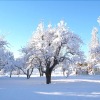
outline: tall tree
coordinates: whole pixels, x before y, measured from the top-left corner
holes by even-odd
[[[100,45],[98,37],[98,30],[95,26],[92,30],[92,36],[90,46],[90,58],[91,62],[94,66],[95,63],[96,65],[99,60],[100,62]]]
[[[41,69],[42,67],[42,72],[44,72],[46,76],[46,82],[47,84],[51,83],[51,75],[54,68],[61,63],[64,65],[62,66],[66,66],[66,63],[70,62],[71,64],[76,58],[83,57],[83,53],[80,49],[80,47],[82,43],[82,41],[77,35],[70,31],[68,27],[67,27],[65,22],[64,21],[60,21],[56,27],[52,27],[51,23],[50,25],[49,23],[48,28],[44,28],[44,27],[43,23],[40,23],[37,28],[37,29],[34,33],[30,41],[30,44],[31,52],[29,52],[31,56],[30,55],[30,60],[35,58],[36,59],[40,61],[41,62],[40,65]],[[33,61],[35,61],[34,59]]]

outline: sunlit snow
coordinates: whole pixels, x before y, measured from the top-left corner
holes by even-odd
[[[100,76],[98,75],[92,76],[94,75],[84,75],[82,76],[71,76],[67,78],[63,76],[53,76],[52,79],[52,83],[48,85],[46,84],[45,83],[45,77],[39,77],[37,76],[29,78],[31,79],[26,79],[26,77],[16,77],[14,76],[11,78],[4,76],[5,77],[1,76],[0,79],[0,100],[99,100],[100,98]]]

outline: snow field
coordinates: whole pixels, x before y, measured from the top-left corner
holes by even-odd
[[[0,77],[0,100],[100,100],[100,77],[99,75],[91,76],[85,75],[83,76],[71,76],[67,78],[66,78],[62,76],[53,76],[52,79],[52,83],[48,85],[46,84],[45,83],[45,77],[31,77],[31,78],[27,80],[26,77],[11,77],[13,78],[5,77]]]

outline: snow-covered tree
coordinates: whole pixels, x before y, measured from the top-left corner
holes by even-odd
[[[24,47],[21,49],[22,55],[21,57],[16,59],[15,63],[16,69],[17,67],[19,71],[20,69],[27,77],[28,80],[32,74],[34,66],[33,65],[32,61],[31,59],[31,63],[29,59],[31,53],[29,52],[31,52],[29,47],[27,46],[25,47]]]
[[[5,64],[5,58],[6,60],[5,52],[6,52],[7,40],[6,42],[2,36],[0,36],[0,70],[4,68]]]
[[[12,74],[12,71],[16,70],[15,65],[15,61],[13,53],[9,51],[7,51],[4,56],[5,56],[5,63],[4,70],[5,72],[9,72],[10,74],[10,78]]]
[[[93,27],[92,31],[91,35],[92,34],[91,44],[91,48],[94,48],[99,46],[99,44],[98,33],[98,29],[95,27]]]
[[[30,61],[35,58],[36,59],[41,61],[41,63],[40,67],[42,67],[42,72],[44,72],[46,76],[46,82],[47,84],[51,83],[51,75],[54,68],[56,68],[56,64],[57,65],[61,63],[62,63],[64,67],[65,66],[67,67],[66,65],[69,61],[69,63],[73,63],[76,58],[78,58],[83,57],[83,53],[80,49],[81,43],[82,45],[82,40],[78,37],[79,36],[70,31],[68,27],[67,27],[65,22],[64,21],[60,21],[57,26],[58,27],[52,27],[51,23],[50,25],[49,23],[48,28],[45,29],[43,23],[40,23],[37,28],[37,29],[34,33],[31,39],[30,44],[31,52],[29,52],[31,56],[30,57]]]
[[[6,40],[5,41],[3,36],[0,36],[0,49],[3,48],[4,49],[7,45],[8,44]]]
[[[10,76],[11,78],[11,74],[14,69],[14,58],[13,53],[8,50],[7,48],[7,44],[8,44],[6,40],[3,39],[5,38],[1,36],[0,39],[0,71],[2,69],[6,72],[10,72]]]
[[[92,31],[92,37],[90,45],[90,60],[93,65],[98,63],[99,61],[100,63],[100,45],[98,37],[98,30],[95,26]]]
[[[88,68],[93,74],[93,69],[96,64],[100,63],[100,44],[98,36],[98,28],[97,27],[93,27],[91,35],[92,35],[91,41],[89,47],[89,55],[88,64]],[[100,15],[97,20],[97,21],[99,24],[100,26]]]

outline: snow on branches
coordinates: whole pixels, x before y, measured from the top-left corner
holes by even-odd
[[[99,62],[100,62],[100,45],[98,37],[98,29],[95,27],[93,27],[92,32],[92,37],[90,47],[90,59],[91,63],[96,64]]]
[[[8,51],[6,47],[8,43],[7,43],[6,39],[5,41],[3,37],[0,37],[0,70],[2,70],[2,69],[6,72],[13,70],[14,70],[14,57],[12,52]]]
[[[37,28],[35,32],[34,32],[32,37],[30,41],[29,40],[29,45],[25,48],[32,48],[30,49],[26,49],[30,51],[28,51],[28,55],[30,55],[29,59],[36,63],[36,60],[38,60],[37,62],[42,68],[43,66],[43,69],[47,70],[47,68],[51,68],[52,69],[58,64],[63,63],[63,65],[65,61],[64,60],[70,61],[71,63],[75,61],[75,62],[80,60],[80,58],[82,58],[84,54],[83,53],[80,49],[82,43],[83,43],[79,36],[70,31],[65,22],[64,21],[60,21],[57,25],[56,27],[52,27],[52,26],[50,23],[47,28],[45,28],[43,23],[40,23]]]

